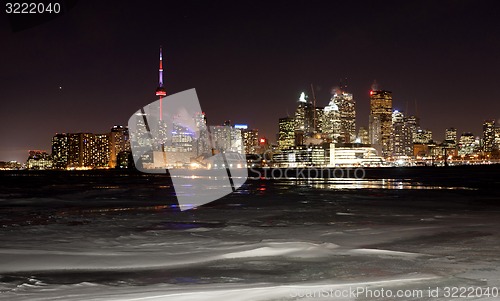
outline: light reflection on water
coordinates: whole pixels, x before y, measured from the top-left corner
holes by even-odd
[[[478,190],[475,188],[467,187],[430,185],[411,179],[374,179],[352,178],[289,178],[273,179],[265,180],[262,178],[264,184],[252,189],[259,191],[265,191],[269,184],[284,187],[309,187],[319,189],[380,189],[403,190],[407,189],[430,190]],[[197,181],[193,185],[200,185],[205,186],[205,189],[217,189],[220,182],[212,187],[211,182],[217,178],[206,176],[199,176],[195,178],[189,176],[181,177]],[[254,179],[250,178],[246,183],[247,185],[252,183]],[[245,185],[238,191],[246,190]]]
[[[475,190],[474,188],[464,187],[442,186],[425,185],[425,184],[408,179],[364,179],[342,178],[324,178],[302,179],[292,179],[284,179],[278,180],[279,184],[285,185],[305,187],[310,187],[320,189],[393,189],[397,190],[410,189],[432,190],[436,189],[459,190]]]

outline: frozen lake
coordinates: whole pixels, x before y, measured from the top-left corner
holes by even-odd
[[[500,274],[500,197],[497,167],[478,167],[474,169],[393,169],[367,171],[366,179],[251,180],[235,193],[198,209],[179,212],[168,176],[128,175],[111,172],[50,173],[0,173],[0,299],[5,300],[444,300],[463,299],[464,289],[468,300],[499,300]]]

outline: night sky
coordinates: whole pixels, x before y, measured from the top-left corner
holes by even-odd
[[[372,81],[377,80],[379,88],[393,91],[394,108],[420,115],[422,126],[433,131],[435,140],[443,139],[445,127],[457,127],[459,133],[469,131],[480,136],[483,120],[500,118],[500,22],[498,1],[268,1],[147,1],[114,1],[80,1],[64,15],[38,26],[14,32],[3,8],[0,26],[1,55],[0,60],[0,160],[26,161],[28,149],[50,150],[51,137],[58,132],[107,132],[114,124],[126,124],[130,115],[143,106],[155,100],[154,92],[158,84],[158,47],[163,44],[165,82],[168,95],[195,87],[210,124],[218,124],[229,119],[236,123],[245,123],[275,142],[278,118],[293,114],[301,90],[310,94],[310,83],[315,84],[317,105],[323,106],[328,103],[331,91],[342,78],[347,78],[348,90],[356,100],[357,126],[368,126],[369,99],[368,95]]]

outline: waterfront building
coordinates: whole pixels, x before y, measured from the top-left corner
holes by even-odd
[[[383,90],[372,90],[370,92],[370,104],[369,127],[370,142],[372,146],[381,151],[382,156],[386,157],[390,155],[390,142],[392,127],[392,92]]]
[[[483,151],[486,152],[492,152],[494,148],[495,144],[495,120],[486,120],[483,124]]]

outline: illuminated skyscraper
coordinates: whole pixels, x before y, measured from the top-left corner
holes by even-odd
[[[198,130],[198,134],[196,140],[193,144],[196,150],[196,156],[205,155],[211,155],[212,148],[209,142],[209,135],[207,125],[207,121],[206,116],[204,112],[196,113],[194,118],[196,127]]]
[[[79,133],[71,133],[69,134],[68,135],[68,167],[76,168],[81,166],[81,142],[80,144],[81,138]]]
[[[97,134],[93,135],[94,142],[94,146],[91,153],[92,158],[90,166],[100,168],[105,168],[109,167],[110,163],[110,133],[106,134]]]
[[[316,106],[315,109],[315,132],[317,133],[321,133],[323,128],[324,114],[324,107],[320,107]]]
[[[466,132],[461,135],[458,146],[459,147],[458,154],[461,155],[469,155],[473,153],[476,147],[476,141],[475,137],[472,133],[468,132]]]
[[[314,124],[315,110],[313,104],[308,101],[306,96],[304,92],[302,92],[298,101],[298,105],[295,114],[295,130],[303,132],[305,136],[311,135],[315,131]]]
[[[500,127],[495,127],[495,135],[494,150],[500,150]]]
[[[455,128],[447,128],[445,132],[445,141],[451,145],[456,145],[457,143],[457,129]]]
[[[110,134],[75,133],[65,134],[67,138],[67,163],[64,167],[62,159],[57,159],[56,163],[58,164],[57,168],[62,168],[66,167],[73,168],[107,168],[110,164]],[[56,135],[53,139],[53,152],[60,158],[65,155],[58,155],[61,154],[65,154],[65,151],[59,146],[65,143],[63,135]]]
[[[369,126],[370,144],[378,150],[382,152],[382,156],[386,157],[390,155],[390,142],[392,127],[392,92],[381,90],[370,90],[370,107]]]
[[[390,143],[391,151],[392,156],[413,156],[413,150],[414,116],[410,116],[411,118],[405,117],[403,113],[397,110],[395,110],[392,115],[392,121],[391,144]]]
[[[352,94],[346,92],[339,89],[338,88],[332,97],[330,102],[333,102],[338,108],[340,120],[340,125],[339,142],[348,143],[354,142],[356,135],[356,127],[355,120],[356,116],[355,107],[355,102],[353,98]]]
[[[258,129],[249,129],[247,125],[240,124],[236,124],[234,128],[242,130],[241,131],[242,137],[245,154],[256,154],[257,152],[257,148],[259,147],[258,134]]]
[[[117,164],[117,159],[120,152],[130,151],[130,146],[129,133],[127,127],[125,127],[120,125],[116,125],[111,128],[111,130],[109,138],[110,142],[109,148],[110,154],[109,167],[115,168]]]
[[[341,137],[341,115],[338,106],[332,99],[330,102],[324,109],[322,125],[322,132],[326,137],[329,142],[337,143],[342,142]]]
[[[413,136],[413,142],[416,144],[430,144],[433,140],[432,131],[428,130],[423,130],[425,129],[418,128],[416,132]]]
[[[238,129],[228,123],[230,122],[225,122],[225,124],[221,126],[210,126],[210,134],[211,132],[213,146],[216,152],[234,152],[242,154],[244,150],[242,139],[241,129]]]
[[[493,120],[486,120],[483,124],[483,149],[485,152],[489,152],[493,151],[493,149],[495,141],[495,121]]]
[[[280,118],[279,121],[278,144],[278,148],[281,150],[287,149],[293,147],[295,144],[295,122],[294,118],[290,117],[286,117],[284,118]]]
[[[67,134],[56,134],[52,139],[52,153],[53,167],[56,168],[63,169],[67,167],[68,163],[68,153],[69,143]]]
[[[404,148],[404,139],[406,135],[405,131],[404,122],[404,114],[396,109],[392,115],[392,125],[391,140],[390,149],[393,156],[401,156],[405,155]]]
[[[369,135],[369,133],[366,127],[360,127],[358,133],[358,138],[359,143],[364,144],[370,144]]]

